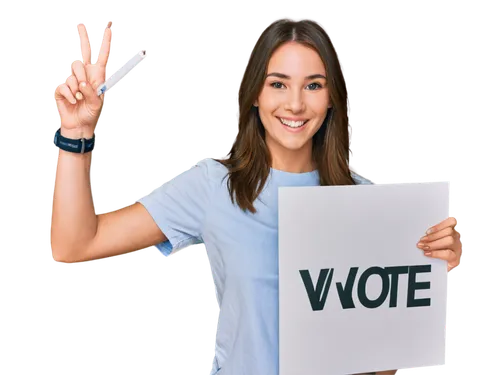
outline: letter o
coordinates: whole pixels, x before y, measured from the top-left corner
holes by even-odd
[[[384,268],[375,266],[367,269],[361,276],[358,283],[358,297],[360,302],[364,307],[369,308],[376,308],[382,305],[386,299],[389,292],[389,278],[388,274]],[[366,285],[368,278],[372,275],[379,275],[382,280],[382,290],[380,295],[376,300],[371,300],[367,297],[366,292]]]

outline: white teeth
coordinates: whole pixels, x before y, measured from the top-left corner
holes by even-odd
[[[280,118],[280,121],[284,124],[291,127],[296,128],[301,126],[307,121],[291,121]]]

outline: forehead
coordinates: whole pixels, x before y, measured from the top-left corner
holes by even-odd
[[[312,74],[321,74],[326,75],[325,68],[323,63],[318,53],[314,49],[295,42],[288,42],[276,49],[270,59],[268,66],[267,73],[276,72],[283,73],[292,76],[306,76]]]

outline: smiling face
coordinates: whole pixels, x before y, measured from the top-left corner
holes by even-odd
[[[325,67],[318,53],[312,49],[295,42],[289,42],[280,46],[273,54],[269,62],[264,85],[254,105],[258,107],[259,115],[265,129],[266,144],[272,156],[273,168],[298,172],[314,168],[312,158],[312,138],[321,126],[331,105],[327,85]],[[290,122],[285,120],[295,120],[299,122]],[[288,123],[283,124],[282,120]]]

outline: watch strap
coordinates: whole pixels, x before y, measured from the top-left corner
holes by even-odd
[[[59,128],[56,132],[54,139],[54,144],[58,147],[66,151],[76,153],[85,153],[89,152],[93,150],[95,145],[95,132],[92,138],[88,139],[84,138],[78,139],[66,138],[61,135],[61,129]]]

